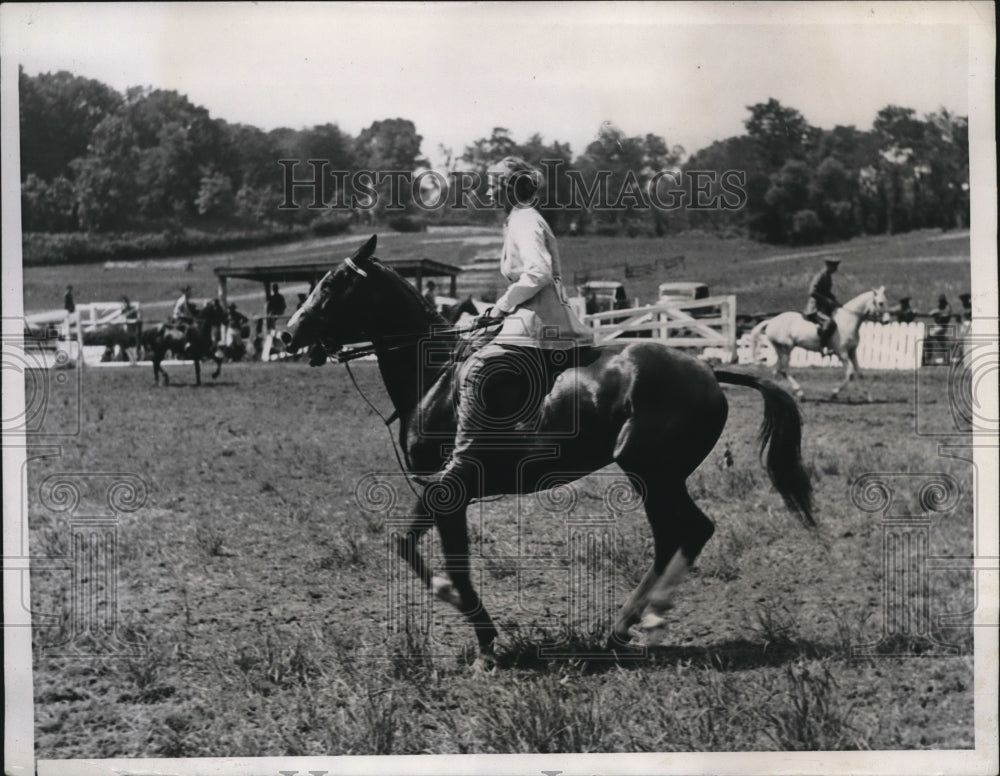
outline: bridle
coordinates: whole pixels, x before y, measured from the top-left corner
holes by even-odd
[[[398,465],[414,495],[420,497],[412,485],[408,459],[404,465],[405,450],[401,453],[396,440],[391,431],[391,424],[400,418],[399,410],[395,409],[388,417],[382,414],[361,388],[351,370],[350,362],[362,358],[374,355],[380,350],[385,351],[399,350],[410,347],[427,337],[426,333],[395,335],[394,339],[407,340],[390,345],[383,345],[379,348],[372,344],[349,348],[338,346],[335,350],[329,347],[321,338],[317,345],[322,348],[328,360],[334,360],[343,364],[355,389],[362,399],[383,423],[389,435]],[[503,320],[502,318],[479,318],[472,326],[464,327],[449,326],[445,327],[435,327],[432,331],[436,334],[465,334],[495,325]],[[352,258],[348,257],[344,261],[345,266],[362,278],[369,278],[369,273],[354,262]]]
[[[875,301],[877,294],[875,288],[868,292],[872,294],[870,302],[866,303],[864,309],[860,310],[845,306],[842,306],[841,309],[852,314],[857,316],[863,320],[878,321],[881,319],[881,314]]]
[[[335,360],[339,363],[347,364],[351,361],[377,354],[377,349],[374,343],[350,348],[339,347],[335,350],[330,348],[321,340],[320,343],[326,353],[328,359]],[[478,319],[473,325],[464,327],[450,326],[434,327],[431,333],[441,335],[460,335],[470,333],[502,323],[504,318],[484,317]],[[397,335],[389,335],[399,344],[383,345],[381,349],[391,351],[405,348],[427,337],[426,333],[409,333]],[[369,277],[368,271],[358,266],[351,257],[346,257],[343,265],[364,279]]]

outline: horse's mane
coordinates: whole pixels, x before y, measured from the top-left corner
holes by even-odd
[[[371,266],[379,269],[379,274],[392,284],[408,301],[413,307],[414,311],[421,311],[424,315],[425,321],[430,325],[440,325],[448,323],[437,310],[432,308],[416,288],[391,267],[383,263],[377,257],[372,257],[369,261]]]

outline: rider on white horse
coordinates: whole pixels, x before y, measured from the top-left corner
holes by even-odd
[[[820,341],[823,354],[829,354],[829,341],[835,328],[835,324],[832,317],[834,312],[840,305],[832,291],[832,275],[837,271],[840,259],[826,259],[824,268],[813,277],[810,285],[808,302],[803,314],[809,320],[818,324]]]

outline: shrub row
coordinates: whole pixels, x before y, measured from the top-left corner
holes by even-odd
[[[24,266],[41,266],[193,255],[224,250],[234,250],[292,241],[303,237],[304,229],[286,231],[246,230],[211,232],[184,229],[145,233],[24,233],[22,241]]]

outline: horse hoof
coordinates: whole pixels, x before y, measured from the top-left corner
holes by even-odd
[[[441,577],[434,577],[432,581],[432,589],[435,596],[440,600],[450,604],[457,608],[461,608],[461,598],[454,586],[448,581]]]
[[[605,649],[617,660],[623,660],[640,658],[644,658],[646,654],[645,650],[642,646],[632,643],[632,638],[630,634],[623,635],[619,634],[611,634],[605,643]]]
[[[644,634],[647,646],[655,646],[661,643],[666,639],[667,633],[667,620],[660,615],[648,611],[642,618],[639,624],[640,631]]]
[[[496,672],[497,668],[497,661],[495,655],[491,652],[481,652],[472,665],[472,669],[475,673],[482,674],[492,674]]]

